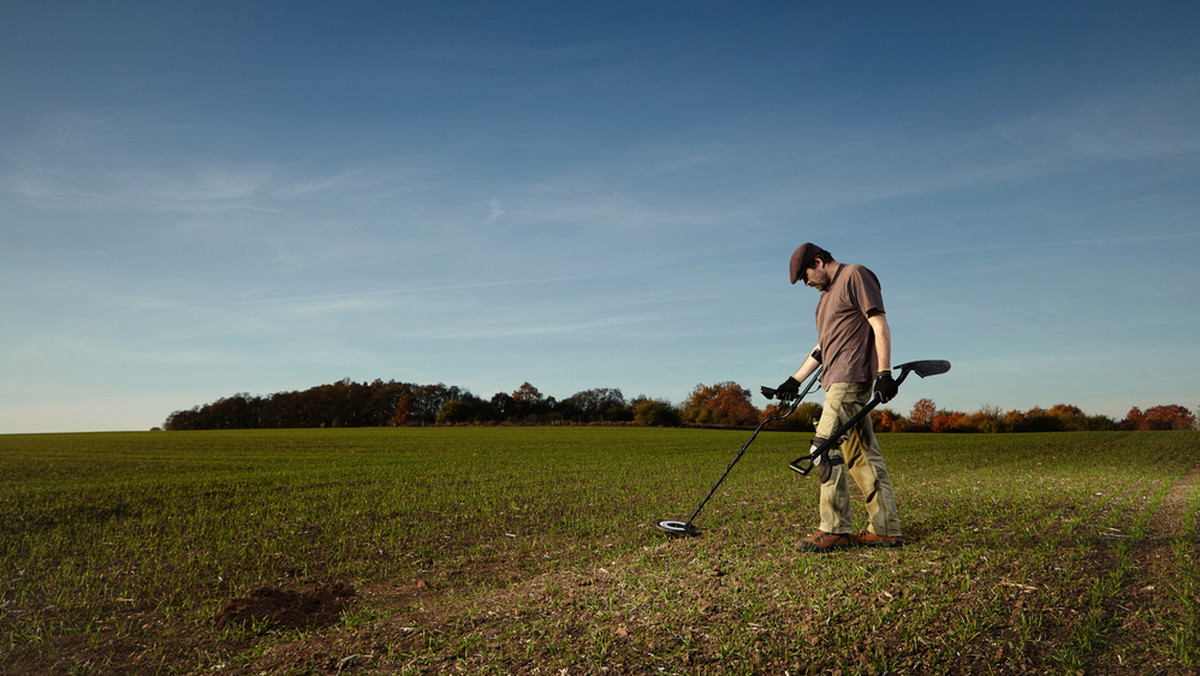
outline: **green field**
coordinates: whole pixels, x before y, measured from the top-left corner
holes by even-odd
[[[701,538],[671,539],[652,529],[656,520],[687,517],[748,436],[749,432],[607,427],[561,428],[429,428],[0,436],[0,668],[12,673],[704,673],[1188,673],[1200,669],[1200,432],[1170,432],[977,435],[881,435],[905,529],[906,548],[814,555],[797,552],[794,542],[816,526],[817,483],[787,471],[786,462],[807,448],[808,434],[763,433],[700,515]],[[235,612],[252,591],[298,605],[288,619]],[[334,599],[303,596],[336,583],[355,594]]]

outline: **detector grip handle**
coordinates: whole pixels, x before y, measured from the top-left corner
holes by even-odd
[[[809,474],[814,468],[816,466],[812,457],[806,456],[796,460],[789,464],[789,468],[803,476],[808,476]]]

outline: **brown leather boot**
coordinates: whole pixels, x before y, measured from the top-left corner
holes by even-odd
[[[860,545],[871,547],[881,547],[896,548],[904,546],[902,536],[885,536],[870,532],[865,532],[855,538]]]
[[[801,539],[798,543],[799,551],[812,552],[828,552],[853,547],[852,537],[848,534],[833,534],[817,530],[811,536]]]

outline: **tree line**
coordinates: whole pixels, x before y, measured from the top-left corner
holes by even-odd
[[[498,393],[486,400],[462,388],[443,384],[427,385],[381,380],[359,383],[346,379],[335,383],[262,397],[241,393],[170,414],[164,424],[165,430],[187,430],[455,425],[634,424],[644,426],[698,426],[751,427],[781,411],[778,403],[761,410],[752,405],[750,391],[731,381],[696,386],[681,404],[641,395],[628,400],[618,388],[598,388],[582,391],[561,400],[543,394],[527,381],[511,393]],[[972,413],[941,410],[930,399],[920,399],[906,416],[887,408],[871,411],[877,432],[1009,432],[1111,430],[1197,429],[1197,417],[1181,405],[1161,405],[1142,410],[1135,406],[1121,422],[1106,416],[1088,415],[1073,405],[1059,404],[1047,409],[1037,407],[1024,411],[1005,411],[988,405]],[[802,403],[790,417],[775,424],[774,428],[812,431],[821,411],[820,403]]]
[[[303,391],[282,392],[263,397],[242,393],[172,413],[163,425],[168,430],[414,426],[425,425],[495,424],[530,425],[614,423],[626,422],[667,427],[681,422],[672,416],[676,408],[668,401],[640,396],[628,401],[619,389],[599,388],[583,391],[560,401],[544,395],[528,382],[511,393],[498,393],[486,400],[462,388],[443,384],[425,385],[393,381],[356,382],[346,379],[335,383],[313,387]]]

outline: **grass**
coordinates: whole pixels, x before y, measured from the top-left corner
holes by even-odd
[[[1200,665],[1199,571],[1200,435],[1188,432],[989,435],[882,435],[908,542],[903,550],[856,550],[832,556],[801,555],[792,543],[816,525],[817,487],[784,467],[808,439],[800,433],[762,434],[697,519],[703,537],[671,540],[652,531],[655,520],[687,517],[744,441],[748,432],[625,428],[419,428],[0,436],[0,664],[23,665],[23,671],[185,673],[205,670],[439,672],[536,672],[798,673],[840,669],[845,673],[1190,671]],[[262,584],[286,588],[333,580],[354,583],[360,593],[337,625],[290,630],[263,620],[218,629],[212,619],[224,601]],[[855,523],[865,524],[865,510],[856,502]]]

